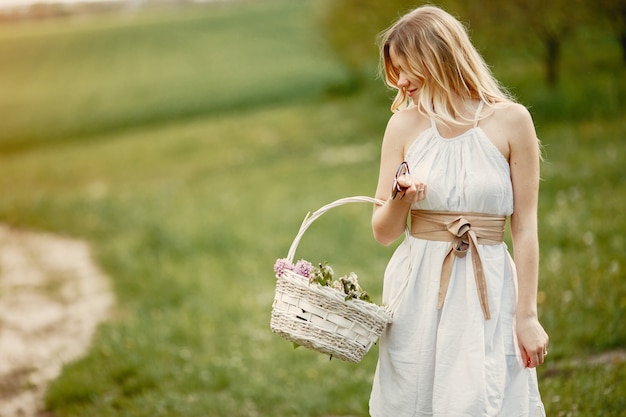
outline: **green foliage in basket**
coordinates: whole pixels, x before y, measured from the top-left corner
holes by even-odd
[[[358,277],[353,271],[346,275],[342,276],[338,279],[334,279],[334,271],[328,262],[319,263],[317,267],[313,267],[311,263],[303,259],[299,260],[294,266],[288,259],[277,259],[274,269],[278,278],[287,270],[293,271],[297,274],[309,279],[309,283],[330,287],[345,294],[345,300],[358,299],[369,302],[372,302],[367,292],[362,289],[358,281]]]
[[[358,276],[353,272],[343,276],[336,280],[334,280],[334,271],[330,265],[327,262],[318,264],[318,267],[314,268],[311,274],[310,281],[315,282],[321,285],[331,287],[346,294],[345,299],[359,299],[364,301],[371,302],[369,294],[361,288],[358,280]]]

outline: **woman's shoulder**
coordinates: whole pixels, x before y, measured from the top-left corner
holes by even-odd
[[[430,126],[430,122],[428,118],[421,113],[415,106],[410,108],[401,110],[394,113],[390,118],[388,124],[388,129],[401,135],[408,134],[414,134],[421,131]]]
[[[520,146],[527,146],[537,142],[534,126],[530,112],[524,105],[512,102],[507,102],[490,105],[491,112],[486,115],[484,119],[480,121],[480,126],[487,136],[501,152],[508,161],[512,150]]]
[[[430,125],[429,119],[419,112],[416,106],[395,112],[390,118],[387,127],[384,141],[395,149],[402,150],[403,155],[408,148]]]
[[[525,136],[529,135],[534,136],[534,124],[530,112],[524,105],[513,102],[506,102],[488,106],[492,109],[480,123],[485,131],[491,131],[498,136],[504,136],[511,140],[516,140],[516,136],[520,135]]]
[[[532,117],[527,107],[519,103],[513,102],[504,102],[492,106],[493,111],[490,117],[499,124],[503,124],[509,127],[514,127],[522,125],[533,124]]]

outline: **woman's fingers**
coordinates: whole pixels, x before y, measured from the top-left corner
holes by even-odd
[[[526,367],[533,368],[542,364],[545,362],[545,358],[547,355],[547,347],[543,347],[545,348],[541,348],[530,354],[524,349],[522,349],[522,358],[526,366]]]
[[[404,195],[408,197],[414,201],[419,201],[425,199],[427,194],[427,185],[423,182],[419,180],[408,175],[405,175],[398,177],[397,182],[399,186],[403,189]]]

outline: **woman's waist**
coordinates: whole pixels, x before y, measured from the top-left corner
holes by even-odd
[[[478,244],[495,245],[503,242],[505,224],[507,216],[494,214],[470,212],[429,210],[411,210],[411,219],[410,234],[414,237],[428,240],[449,242],[462,237],[469,233],[476,236]]]

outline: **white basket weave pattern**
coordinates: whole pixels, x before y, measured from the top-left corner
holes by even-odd
[[[356,299],[345,300],[345,294],[331,288],[309,283],[309,279],[287,269],[277,280],[270,325],[272,331],[279,334],[284,338],[299,345],[342,360],[358,363],[376,342],[391,319],[391,315],[388,310],[375,304]],[[292,245],[287,259],[292,263],[296,248],[303,233],[314,220],[331,208],[348,203],[359,202],[380,203],[380,201],[367,197],[348,197],[326,205],[311,215],[307,215]]]

